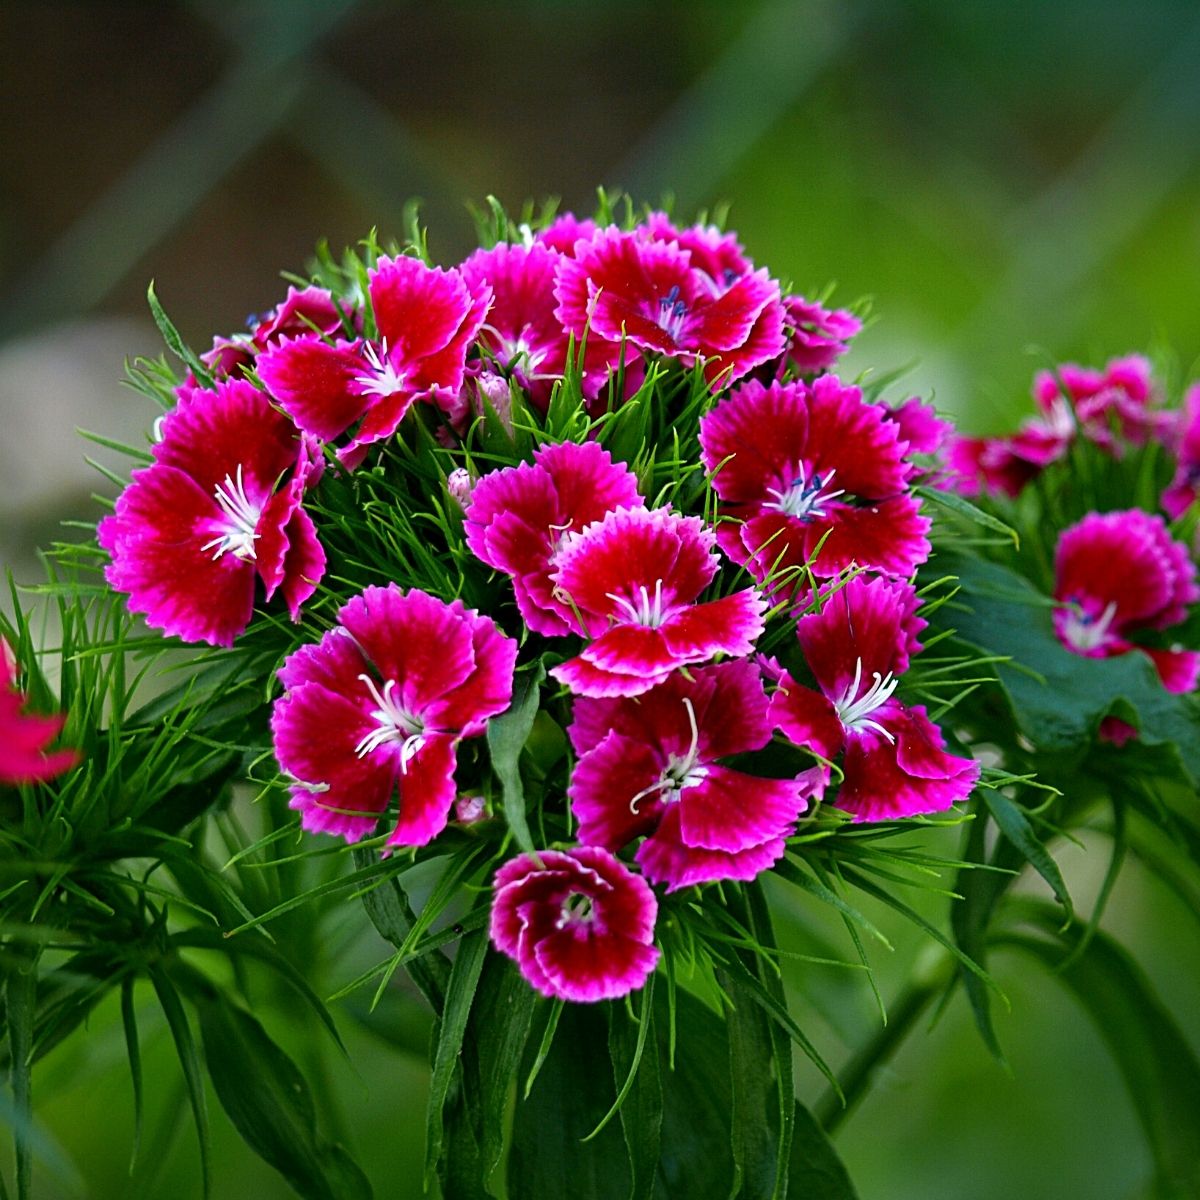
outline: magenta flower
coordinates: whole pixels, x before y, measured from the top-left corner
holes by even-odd
[[[369,274],[369,290],[378,333],[376,340],[330,342],[315,334],[284,341],[261,354],[257,362],[258,375],[279,404],[302,431],[330,442],[360,422],[341,454],[348,467],[360,463],[371,443],[392,436],[412,404],[419,399],[438,404],[453,415],[460,403],[467,350],[478,335],[492,296],[487,287],[470,288],[458,271],[432,268],[412,257],[380,258]]]
[[[666,681],[635,699],[577,699],[569,734],[578,758],[568,790],[580,840],[616,851],[644,835],[636,857],[646,877],[671,889],[724,879],[750,880],[778,860],[812,789],[812,780],[759,778],[721,764],[718,760],[766,746],[773,730],[759,667],[745,659],[670,675]]]
[[[511,701],[517,646],[490,622],[458,601],[448,604],[414,588],[406,593],[394,584],[384,587],[370,587],[339,610],[337,627],[290,656],[278,674],[287,692],[275,703],[271,721],[278,764],[293,778],[291,807],[299,810],[306,830],[335,834],[352,842],[370,834],[399,791],[399,813],[387,844],[424,846],[444,828],[456,797],[454,776],[457,741],[483,734],[488,719],[505,710]]]
[[[902,440],[907,443],[906,455],[916,453],[933,456],[941,449],[953,432],[953,424],[939,417],[933,406],[917,397],[912,397],[897,406],[883,406],[884,417],[896,424]],[[909,463],[910,474],[919,473],[920,469],[916,464]]]
[[[819,690],[801,686],[785,670],[771,701],[771,717],[788,738],[829,760],[842,753],[843,778],[834,803],[860,821],[886,820],[943,810],[968,796],[979,776],[979,763],[947,753],[941,732],[921,706],[908,706],[893,698],[900,678],[920,646],[917,636],[926,623],[915,615],[919,603],[912,585],[858,575],[825,599],[822,609],[797,621],[799,644]]]
[[[783,301],[786,314],[785,333],[788,337],[787,355],[802,373],[812,375],[828,370],[849,350],[849,341],[861,331],[862,321],[846,309],[826,309],[820,302],[810,301],[799,295],[788,295]]]
[[[1171,538],[1163,518],[1136,509],[1102,514],[1093,512],[1061,534],[1056,551],[1055,599],[1061,603],[1052,616],[1056,634],[1066,649],[1086,657],[1106,658],[1136,650],[1150,656],[1167,690],[1178,693],[1193,691],[1200,673],[1200,653],[1190,650],[1153,648],[1132,643],[1128,636],[1142,630],[1162,630],[1179,623],[1187,617],[1188,606],[1200,599],[1195,567],[1185,547]]]
[[[478,250],[458,268],[467,287],[476,294],[490,289],[495,298],[479,338],[495,365],[514,376],[539,412],[546,412],[554,383],[564,377],[570,338],[556,314],[556,302],[553,291],[560,254],[537,241],[529,247],[502,243],[489,250]],[[621,361],[621,344],[595,336],[588,336],[583,367],[583,391],[586,398],[594,401]]]
[[[1041,410],[1052,418],[1057,407],[1067,405],[1074,414],[1080,433],[1089,440],[1114,454],[1120,455],[1124,443],[1139,445],[1151,437],[1163,437],[1171,422],[1171,414],[1151,407],[1156,396],[1149,361],[1142,356],[1132,355],[1110,361],[1102,372],[1069,363],[1060,365],[1054,372],[1040,371],[1034,379],[1033,395]]]
[[[722,548],[761,581],[809,563],[816,576],[827,579],[855,565],[906,578],[929,556],[929,524],[907,486],[911,469],[904,459],[908,446],[887,410],[864,401],[858,388],[844,386],[835,376],[825,374],[809,385],[798,382],[765,386],[753,380],[744,384],[700,420],[702,460],[724,505],[717,536]]]
[[[552,579],[561,602],[569,607],[591,641],[579,655],[549,672],[580,696],[635,696],[665,681],[677,667],[706,662],[720,653],[741,657],[750,653],[764,626],[765,600],[751,588],[703,604],[695,600],[716,574],[719,566],[713,535],[699,518],[678,516],[666,510],[621,507],[568,538],[556,556]]]
[[[1176,470],[1173,479],[1161,497],[1162,507],[1172,519],[1177,519],[1194,503],[1200,491],[1200,384],[1195,384],[1186,393],[1173,440],[1176,457]]]
[[[267,602],[280,591],[294,620],[324,574],[325,558],[311,519],[300,504],[319,467],[311,444],[246,380],[218,382],[215,392],[181,388],[178,406],[164,419],[152,466],[133,472],[132,482],[117,500],[114,513],[98,524],[98,543],[112,555],[105,577],[116,590],[128,593],[130,611],[144,614],[148,625],[186,640],[228,645],[247,627],[253,611],[256,578],[262,581]]]
[[[559,319],[578,341],[586,334],[619,343],[624,337],[629,344],[691,365],[701,358],[707,380],[726,383],[740,378],[753,368],[777,356],[784,349],[783,312],[778,285],[763,270],[742,276],[717,295],[707,273],[693,266],[690,253],[675,242],[650,241],[636,231],[625,233],[611,228],[598,233],[590,243],[577,245],[575,258],[561,261],[556,289]]]
[[[44,782],[68,770],[79,761],[80,755],[73,748],[47,752],[47,747],[60,731],[65,721],[65,716],[42,716],[23,712],[29,698],[17,688],[16,661],[9,645],[0,637],[0,784],[23,784]]]
[[[689,254],[691,267],[706,276],[710,292],[715,296],[723,294],[739,279],[752,273],[754,267],[734,233],[726,233],[715,226],[696,225],[682,229],[677,228],[664,212],[651,212],[636,231],[654,241],[675,243]]]
[[[563,213],[557,217],[545,228],[533,235],[533,241],[570,257],[574,257],[577,244],[581,241],[591,241],[597,230],[596,223],[589,218],[580,219],[571,213]]]
[[[528,983],[547,997],[580,1002],[592,1002],[620,997],[643,986],[658,961],[659,953],[652,943],[658,903],[648,885],[606,850],[592,846],[579,846],[567,851],[546,850],[509,860],[496,872],[490,928],[491,940],[498,950],[515,960]]]
[[[260,351],[285,339],[315,333],[327,336],[333,336],[343,332],[343,312],[361,328],[361,315],[345,304],[338,306],[329,290],[314,285],[299,289],[290,285],[285,299],[255,325],[252,334],[253,343]]]
[[[571,607],[556,593],[551,574],[555,566],[555,556],[571,535],[616,509],[642,506],[635,476],[596,443],[543,444],[534,453],[535,462],[502,469],[483,476],[471,491],[465,522],[467,545],[485,563],[512,576],[519,611],[532,631],[552,636],[582,631]]]

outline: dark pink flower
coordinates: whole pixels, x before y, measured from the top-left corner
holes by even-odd
[[[581,841],[617,850],[644,835],[636,857],[648,879],[675,888],[724,879],[751,879],[778,860],[812,789],[809,780],[760,778],[721,764],[718,760],[766,746],[773,731],[759,667],[744,659],[670,675],[666,681],[635,699],[576,699],[570,737],[578,758],[568,790]]]
[[[591,241],[597,230],[596,223],[590,219],[580,219],[571,213],[563,213],[557,217],[544,229],[537,232],[532,238],[535,242],[570,257],[574,257],[576,245],[581,241]]]
[[[130,611],[145,614],[147,624],[186,640],[228,645],[248,625],[253,609],[256,578],[261,580],[267,601],[280,591],[294,620],[324,573],[325,559],[312,522],[300,503],[319,466],[312,447],[258,389],[245,380],[218,382],[215,392],[181,388],[178,406],[164,419],[152,466],[134,472],[131,484],[117,500],[114,513],[98,524],[98,541],[112,556],[105,576],[116,590],[128,593]]]
[[[632,345],[691,365],[702,358],[706,379],[726,383],[740,378],[754,367],[777,356],[784,349],[783,312],[778,285],[763,270],[742,276],[717,296],[713,294],[711,277],[691,264],[691,255],[675,242],[650,241],[636,231],[626,233],[611,228],[598,233],[590,243],[577,245],[575,258],[561,261],[556,289],[559,319],[578,341],[586,334]]]
[[[552,580],[561,603],[567,605],[585,634],[593,639],[579,656],[552,669],[551,674],[580,696],[635,696],[666,680],[677,667],[706,662],[720,653],[740,657],[750,653],[763,628],[766,603],[753,588],[702,604],[695,600],[717,573],[719,564],[712,534],[699,518],[678,516],[666,510],[622,507],[568,538],[556,556]]]
[[[808,300],[798,295],[788,295],[783,301],[786,314],[785,333],[788,337],[787,355],[802,373],[812,375],[828,370],[849,348],[849,341],[861,331],[862,321],[846,309],[826,309],[821,303]]]
[[[841,753],[843,778],[834,803],[861,821],[886,820],[943,810],[968,796],[979,776],[979,764],[947,753],[941,731],[930,721],[923,707],[905,705],[893,697],[911,655],[919,650],[918,634],[926,623],[915,615],[919,603],[912,585],[858,575],[825,598],[822,609],[797,621],[797,637],[818,690],[804,687],[783,671],[771,702],[771,717],[788,738],[829,760]]]
[[[253,366],[257,352],[255,344],[246,336],[226,337],[214,337],[212,349],[200,355],[201,361],[217,379],[226,378],[238,379],[243,377],[243,368],[249,368]],[[189,375],[190,386],[197,386],[194,377]]]
[[[63,716],[40,716],[23,711],[28,701],[27,696],[18,689],[15,658],[7,642],[0,638],[0,784],[23,784],[44,782],[68,770],[79,761],[80,755],[73,749],[47,750],[48,745],[60,731],[65,720]]]
[[[340,609],[337,626],[315,644],[306,645],[290,656],[278,674],[287,691],[276,703],[271,720],[276,755],[282,769],[293,777],[291,807],[301,811],[304,828],[356,840],[369,835],[399,792],[399,811],[388,845],[425,845],[444,828],[456,797],[454,774],[458,740],[482,735],[488,719],[505,710],[511,701],[517,646],[490,622],[458,601],[448,604],[415,588],[406,593],[395,585],[368,588]]]
[[[554,285],[561,254],[536,241],[531,247],[501,243],[489,250],[478,250],[458,268],[468,288],[475,293],[491,288],[494,298],[479,340],[494,364],[514,377],[540,413],[546,411],[554,383],[563,378],[567,364],[570,337],[556,315]],[[607,341],[595,334],[587,338],[583,368],[583,394],[593,401],[621,362],[621,342]]]
[[[1055,599],[1061,603],[1053,618],[1056,635],[1068,650],[1087,657],[1105,658],[1137,650],[1150,656],[1168,691],[1185,693],[1194,689],[1200,669],[1200,652],[1180,649],[1162,649],[1137,645],[1128,638],[1139,630],[1162,630],[1184,621],[1189,606],[1200,599],[1196,570],[1185,547],[1172,539],[1162,518],[1137,509],[1091,514],[1061,534],[1056,551]]]
[[[660,953],[652,944],[658,904],[646,883],[607,851],[593,846],[579,846],[567,851],[546,850],[509,860],[496,873],[490,931],[493,944],[515,962],[532,987],[548,997],[579,1002],[591,1002],[616,998],[642,987],[656,965]]]
[[[1110,361],[1102,372],[1069,363],[1060,365],[1054,372],[1040,371],[1034,379],[1033,396],[1043,412],[1052,415],[1057,405],[1068,404],[1084,437],[1112,453],[1119,455],[1125,444],[1142,445],[1149,437],[1162,437],[1172,421],[1171,414],[1152,407],[1155,395],[1150,362],[1142,356],[1132,355]]]
[[[315,333],[286,340],[260,354],[257,364],[258,375],[279,404],[302,431],[329,442],[358,425],[341,455],[351,468],[361,461],[371,443],[391,436],[415,400],[434,402],[453,415],[460,406],[467,350],[478,335],[492,297],[488,287],[470,288],[458,272],[429,267],[413,257],[381,258],[369,274],[369,288],[378,337],[365,341],[326,340]]]
[[[715,226],[694,225],[680,230],[664,212],[652,212],[637,228],[637,232],[654,241],[675,243],[689,254],[691,267],[707,277],[709,288],[713,296],[720,296],[739,279],[753,272],[753,265],[734,233],[723,231]]]
[[[907,454],[935,455],[953,433],[953,424],[939,417],[933,406],[917,397],[912,397],[897,406],[884,406],[883,411],[886,418],[898,426],[901,439],[908,443]],[[915,464],[910,464],[910,471],[915,472],[919,470]]]
[[[1177,519],[1194,503],[1200,491],[1200,384],[1195,384],[1186,393],[1173,440],[1176,462],[1175,476],[1161,497],[1162,507],[1172,519]]]
[[[361,316],[353,312],[349,306],[336,303],[330,291],[314,285],[299,289],[290,285],[285,300],[261,319],[253,329],[252,338],[255,345],[262,350],[287,338],[315,333],[331,337],[344,331],[343,312],[351,319],[358,317],[357,324],[361,329]]]
[[[571,607],[556,595],[552,574],[556,554],[570,535],[618,508],[633,508],[642,504],[635,476],[625,465],[613,463],[611,456],[596,443],[548,443],[535,450],[534,463],[505,468],[482,477],[473,487],[465,521],[466,542],[474,554],[488,565],[512,576],[518,607],[531,631],[553,636],[582,631]]]
[[[825,374],[809,385],[797,382],[766,387],[755,381],[745,383],[701,419],[700,440],[703,464],[713,475],[713,489],[724,502],[718,536],[722,548],[762,581],[808,563],[816,576],[827,579],[855,565],[906,578],[929,556],[928,522],[908,488],[907,443],[901,439],[899,426],[880,405],[865,403],[858,388],[844,386],[835,376]]]

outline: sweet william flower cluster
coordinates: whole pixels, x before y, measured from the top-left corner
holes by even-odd
[[[511,231],[455,267],[433,267],[416,255],[369,253],[365,262],[289,293],[245,335],[218,339],[178,390],[145,466],[98,529],[110,583],[151,626],[186,640],[224,646],[299,622],[277,672],[280,689],[270,722],[274,751],[304,828],[355,842],[380,834],[389,853],[419,852],[455,825],[467,837],[496,835],[491,940],[542,994],[581,1002],[617,997],[643,985],[661,956],[656,920],[663,902],[688,889],[755,878],[780,862],[800,824],[830,810],[846,821],[886,821],[944,811],[971,794],[980,766],[948,745],[945,731],[905,689],[924,625],[914,574],[931,557],[931,521],[914,486],[929,475],[948,428],[918,399],[889,407],[831,371],[860,327],[857,317],[793,293],[751,261],[734,234],[652,213],[626,227],[567,216]],[[489,732],[534,687],[533,735],[560,741],[532,803],[495,790]],[[437,530],[437,544],[369,557],[361,544],[386,481],[396,481],[391,518]],[[1169,614],[1124,614],[1113,635]]]

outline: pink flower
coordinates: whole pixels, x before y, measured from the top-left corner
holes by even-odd
[[[576,246],[581,240],[590,241],[596,233],[597,227],[592,219],[580,219],[571,213],[563,213],[556,218],[544,229],[537,232],[533,237],[534,242],[573,258]]]
[[[969,795],[980,773],[978,763],[946,753],[941,732],[921,706],[908,706],[893,698],[900,678],[920,645],[917,636],[926,623],[915,615],[919,602],[910,584],[857,576],[826,598],[821,610],[797,621],[799,644],[819,690],[801,686],[785,670],[771,701],[771,717],[788,738],[830,760],[841,752],[843,777],[834,804],[854,815],[854,821],[886,820],[944,810]]]
[[[60,731],[65,721],[63,716],[40,716],[22,712],[29,698],[17,688],[16,661],[9,644],[0,638],[0,784],[23,784],[44,782],[68,770],[80,760],[77,750],[67,749],[48,752],[47,747]]]
[[[953,432],[953,425],[948,421],[941,419],[933,406],[917,397],[912,397],[897,406],[883,406],[884,417],[894,422],[898,427],[901,439],[908,443],[907,454],[917,453],[931,456],[937,453]],[[916,473],[920,469],[914,464],[910,464],[910,472]]]
[[[722,231],[716,226],[696,225],[682,229],[677,228],[664,212],[651,212],[636,230],[653,241],[675,243],[689,254],[691,267],[707,277],[709,289],[714,296],[722,295],[740,278],[752,273],[753,266],[735,234]]]
[[[352,842],[371,834],[399,791],[399,814],[387,844],[424,846],[444,828],[456,797],[454,774],[458,740],[482,735],[489,718],[505,710],[511,701],[517,645],[485,618],[456,601],[449,604],[416,589],[406,593],[394,584],[384,587],[370,587],[339,610],[337,627],[289,657],[278,674],[287,691],[276,703],[271,720],[276,755],[282,769],[293,777],[291,807],[300,810],[304,829],[338,835]]]
[[[568,538],[557,554],[551,578],[562,603],[568,606],[591,641],[581,654],[549,672],[580,696],[635,696],[665,681],[677,667],[706,662],[720,653],[740,657],[750,653],[763,628],[766,603],[753,588],[702,604],[695,600],[718,572],[718,559],[713,547],[715,538],[699,518],[678,516],[666,510],[622,507]]]
[[[1067,404],[1073,411],[1082,435],[1111,453],[1120,455],[1124,444],[1141,445],[1150,437],[1162,437],[1171,422],[1171,414],[1150,407],[1155,397],[1150,362],[1142,356],[1132,355],[1110,361],[1102,372],[1069,363],[1060,365],[1055,372],[1040,371],[1034,379],[1033,394],[1040,408],[1051,415],[1056,405]]]
[[[906,578],[929,556],[929,524],[907,487],[910,471],[898,425],[881,406],[865,403],[858,388],[843,386],[836,376],[823,375],[810,385],[745,383],[700,420],[701,458],[724,505],[717,537],[723,549],[762,582],[809,563],[815,576],[827,579],[855,565]]]
[[[723,765],[717,760],[764,747],[773,731],[759,668],[745,659],[670,675],[666,681],[635,699],[577,699],[569,733],[578,758],[568,790],[580,840],[616,850],[645,835],[636,857],[647,878],[674,888],[724,879],[750,880],[778,860],[812,789],[810,780],[760,778]]]
[[[458,268],[467,287],[475,294],[490,288],[495,298],[479,338],[495,365],[514,376],[539,412],[545,413],[554,383],[565,376],[570,338],[556,314],[554,287],[557,267],[563,256],[537,241],[529,247],[502,243],[489,250],[478,250]],[[588,336],[583,367],[583,391],[586,398],[594,400],[621,361],[621,342]]]
[[[325,559],[312,522],[300,503],[319,466],[312,447],[249,381],[218,382],[215,392],[182,388],[178,406],[164,419],[152,466],[133,472],[132,482],[117,500],[114,514],[99,522],[98,541],[112,556],[105,576],[116,590],[128,593],[130,611],[145,614],[147,624],[186,640],[228,645],[247,627],[253,611],[256,578],[262,581],[267,602],[280,591],[294,620],[324,573]]]
[[[504,864],[496,874],[490,932],[494,946],[516,961],[527,982],[547,997],[580,1002],[591,1002],[616,998],[642,987],[657,963],[659,953],[652,943],[658,903],[648,885],[603,848],[581,845],[568,851],[545,850],[536,855],[522,855]]]
[[[818,302],[810,301],[799,295],[788,295],[783,301],[786,313],[785,332],[788,336],[787,355],[802,373],[812,375],[828,370],[849,348],[849,341],[861,331],[862,321],[847,310],[841,309],[829,310]]]
[[[1185,396],[1175,436],[1176,469],[1174,477],[1161,498],[1162,507],[1172,519],[1177,519],[1194,503],[1200,491],[1200,383],[1189,388]]]
[[[343,311],[361,327],[361,316],[345,303],[339,307],[329,290],[314,285],[299,289],[289,286],[285,300],[261,319],[253,329],[252,340],[260,351],[286,338],[306,335],[312,333],[333,336],[343,332]]]
[[[371,443],[392,436],[412,404],[418,399],[438,404],[453,415],[460,403],[467,350],[478,335],[492,297],[488,287],[470,288],[458,272],[431,268],[413,257],[381,258],[369,274],[369,290],[377,328],[377,339],[362,341],[327,340],[317,335],[296,336],[265,351],[256,362],[259,376],[279,404],[302,431],[330,442],[361,421],[342,453],[343,462],[352,467],[360,463]]]
[[[1167,690],[1179,693],[1193,691],[1200,671],[1200,653],[1191,650],[1150,648],[1130,642],[1129,635],[1142,630],[1162,630],[1184,621],[1189,605],[1200,599],[1196,570],[1185,547],[1172,539],[1162,518],[1137,509],[1102,514],[1092,513],[1061,534],[1056,551],[1055,599],[1061,603],[1052,616],[1056,634],[1066,649],[1086,657],[1105,658],[1138,650],[1150,656]]]
[[[532,631],[552,636],[580,631],[571,607],[556,595],[552,575],[556,555],[569,536],[619,507],[632,508],[642,505],[635,476],[596,443],[553,443],[540,446],[534,453],[534,463],[505,468],[482,477],[472,490],[465,523],[467,545],[485,563],[512,576],[519,611]]]
[[[636,231],[626,233],[611,228],[598,233],[590,243],[577,245],[575,258],[560,262],[556,291],[559,319],[578,341],[586,333],[619,343],[624,338],[632,345],[691,365],[703,359],[706,379],[728,383],[778,355],[784,347],[783,312],[778,285],[763,270],[742,276],[715,296],[710,276],[692,265],[690,253],[675,242],[650,241]]]

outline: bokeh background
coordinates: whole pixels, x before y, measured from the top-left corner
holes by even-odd
[[[1195,0],[1006,0],[805,0],[386,4],[349,0],[192,0],[188,3],[7,3],[0,19],[0,564],[35,580],[34,548],[60,535],[60,520],[96,516],[92,492],[106,490],[75,428],[138,441],[153,414],[121,381],[125,357],[159,350],[143,297],[149,280],[185,337],[200,348],[282,297],[281,269],[301,270],[319,237],[340,248],[373,228],[399,236],[405,201],[420,196],[434,256],[453,264],[473,245],[467,201],[560,197],[565,208],[589,209],[598,183],[655,203],[670,194],[680,215],[724,201],[752,256],[804,291],[835,283],[839,303],[871,297],[875,319],[858,341],[846,369],[911,367],[905,382],[977,432],[1002,430],[1026,407],[1030,375],[1049,358],[1096,362],[1132,350],[1153,350],[1178,381],[1194,377],[1200,337],[1200,18]],[[960,1002],[909,1041],[872,1097],[845,1122],[838,1141],[866,1200],[988,1200],[1012,1196],[1126,1200],[1149,1171],[1133,1114],[1097,1036],[1052,984],[1004,958],[996,966],[1013,1006],[999,1021],[1012,1075],[988,1059]],[[197,1196],[196,1155],[167,1042],[145,1007],[152,1165],[126,1174],[132,1115],[123,1046],[110,1012],[41,1068],[39,1107],[66,1163],[46,1175],[47,1196]],[[327,1087],[381,1195],[417,1195],[425,1071],[413,1060],[385,1053],[350,1020],[351,1067],[334,1067]],[[1174,899],[1136,871],[1121,879],[1110,916],[1195,1039],[1200,946]],[[823,1048],[838,1061],[875,1021],[861,979],[796,967],[789,973]],[[285,1194],[214,1112],[218,1198]],[[351,959],[380,957],[349,918],[319,984],[331,992],[352,974]],[[1085,898],[1104,868],[1097,845],[1065,851],[1072,878]],[[912,961],[902,929],[896,954],[879,957],[885,995]],[[814,1071],[800,1068],[807,1099],[822,1092]],[[282,1002],[262,1019],[287,1024]]]

